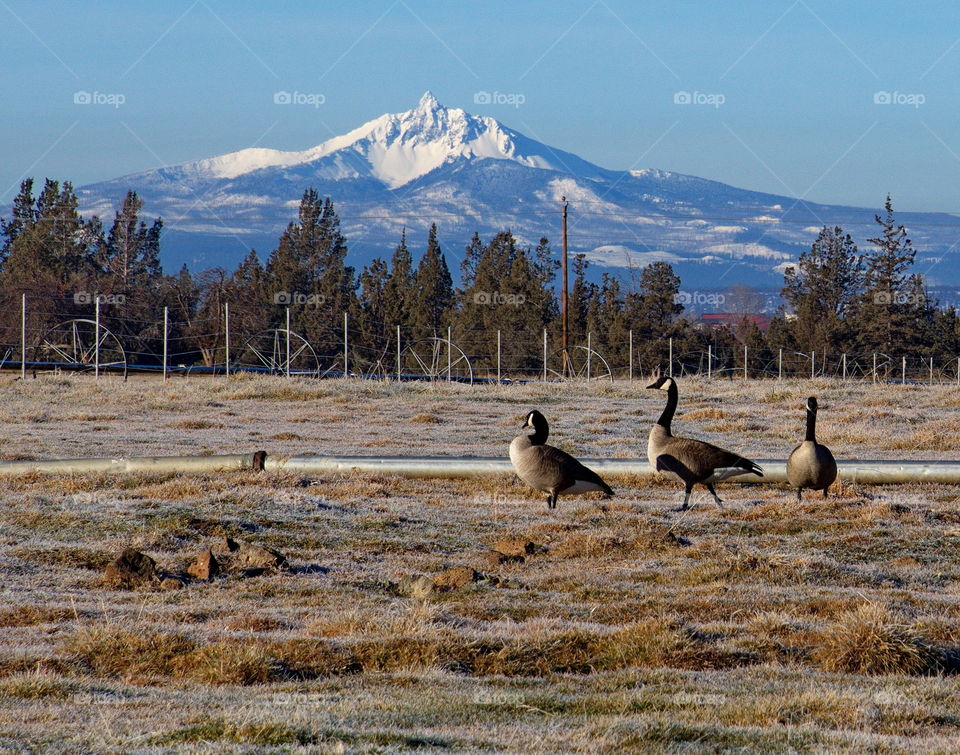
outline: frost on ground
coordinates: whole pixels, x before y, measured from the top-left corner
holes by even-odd
[[[0,629],[0,748],[148,751],[254,748],[383,751],[417,748],[527,752],[658,750],[954,751],[960,747],[960,624],[960,506],[952,485],[840,486],[827,501],[813,494],[800,505],[785,487],[722,485],[723,511],[698,490],[695,509],[679,515],[680,486],[612,478],[617,498],[562,498],[556,511],[515,479],[415,480],[347,475],[319,477],[246,472],[233,474],[149,477],[73,476],[5,479],[0,519]],[[119,381],[47,377],[0,385],[3,459],[266,452],[304,453],[504,455],[527,410],[538,407],[551,423],[551,442],[583,456],[643,457],[647,430],[662,408],[662,394],[624,383],[571,386],[461,386],[242,378]],[[803,434],[803,400],[813,393],[821,399],[819,434],[840,458],[952,458],[960,435],[960,406],[953,388],[684,380],[675,428],[757,457],[784,457]],[[225,536],[274,548],[288,558],[290,570],[244,578],[233,574],[178,590],[111,590],[102,582],[103,567],[126,547],[135,547],[172,572]],[[471,566],[485,578],[422,598],[403,597],[397,587],[405,577]],[[490,562],[488,549],[504,537],[537,545],[522,561]]]

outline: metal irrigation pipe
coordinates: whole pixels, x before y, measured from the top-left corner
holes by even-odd
[[[198,473],[248,470],[289,471],[308,474],[359,473],[424,478],[467,478],[513,474],[513,466],[505,457],[311,456],[268,457],[264,451],[254,453],[210,456],[131,457],[33,461],[0,461],[0,477],[39,473],[56,475],[105,473],[126,474],[173,473]],[[922,482],[960,485],[960,460],[842,460],[837,463],[841,481],[868,484],[892,484]],[[646,459],[615,459],[583,458],[585,465],[604,475],[625,475],[648,479],[654,475]],[[782,483],[786,481],[785,462],[777,459],[757,459],[764,470],[764,478],[751,474],[730,478],[733,483]]]
[[[509,459],[501,457],[430,457],[298,456],[284,457],[266,458],[264,469],[305,473],[362,473],[395,475],[409,477],[477,477],[513,473]],[[922,482],[960,484],[960,461],[922,460],[899,461],[893,460],[842,460],[837,462],[841,481],[869,484],[888,484]],[[646,459],[613,459],[583,458],[582,463],[600,474],[633,476],[647,478],[654,475]],[[762,478],[752,474],[731,478],[732,482],[751,483],[781,483],[786,481],[786,462],[778,459],[758,459],[765,472]]]
[[[81,459],[30,461],[0,461],[0,477],[35,473],[56,475],[106,473],[133,474],[164,473],[194,473],[242,470],[260,470],[264,468],[267,453],[260,451],[253,453],[228,455],[148,457],[87,458]]]

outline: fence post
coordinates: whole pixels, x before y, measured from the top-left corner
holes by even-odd
[[[847,377],[847,370],[846,355],[844,352],[842,355],[842,377],[845,381]]]
[[[345,311],[343,314],[343,376],[346,377],[350,374],[350,337],[347,331],[349,314]]]
[[[162,373],[164,382],[167,380],[168,374],[168,334],[169,316],[168,307],[164,306],[163,340]]]
[[[543,333],[543,382],[547,382],[547,361],[548,337],[547,330],[548,329],[544,328]]]
[[[496,355],[497,375],[497,380],[498,386],[501,382],[501,331],[499,328],[497,331],[497,351]]]
[[[348,326],[348,312],[343,312],[343,335],[344,357],[344,377],[346,378],[349,374],[349,366],[348,357],[349,349]]]
[[[673,340],[671,336],[669,339],[669,353],[668,372],[668,376],[671,377],[673,376]]]
[[[286,309],[286,363],[285,374],[288,379],[290,375],[290,310],[288,306]]]
[[[632,329],[629,332],[629,346],[628,369],[628,378],[631,382],[633,379],[633,334]]]
[[[929,381],[932,385],[933,381],[934,361],[934,360],[932,356],[930,357],[929,380]]]
[[[452,367],[451,364],[451,353],[452,349],[451,340],[451,336],[452,330],[451,326],[448,326],[447,341],[447,361],[448,373],[447,382],[451,382],[452,377],[451,372]]]
[[[587,381],[589,382],[591,378],[591,366],[592,344],[592,332],[588,332],[587,357],[586,374],[587,372]]]
[[[902,358],[902,384],[906,385],[905,384],[906,380],[906,365],[907,359],[905,355]]]
[[[783,353],[783,349],[780,347],[778,357],[778,380],[782,381],[783,375],[783,359],[782,361]]]
[[[100,301],[99,294],[97,294],[95,302],[95,346],[94,350],[95,358],[95,379],[99,379],[100,353],[100,335],[99,331],[100,325]]]
[[[397,324],[396,329],[396,373],[398,384],[401,380],[401,326]]]
[[[225,373],[226,377],[230,377],[230,331],[229,308],[229,302],[224,303],[225,321]]]
[[[21,380],[25,382],[26,372],[26,302],[27,296],[24,292],[22,295],[21,324]],[[958,358],[958,365],[960,365],[960,358]],[[958,375],[960,375],[960,368],[958,368]]]
[[[708,359],[708,379],[712,379],[712,344],[708,344],[708,355],[707,353]]]
[[[744,343],[744,379],[748,381],[748,346]]]
[[[873,353],[873,373],[872,382],[875,384],[877,380],[877,362],[876,353]],[[957,361],[960,363],[960,360]]]
[[[815,379],[815,350],[811,350],[811,379]]]

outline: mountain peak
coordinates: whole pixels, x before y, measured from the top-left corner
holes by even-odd
[[[417,110],[424,111],[434,111],[439,109],[443,109],[439,102],[430,90],[427,90],[422,96],[418,104]]]

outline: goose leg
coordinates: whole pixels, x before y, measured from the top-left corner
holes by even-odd
[[[548,497],[547,501],[548,509],[556,509],[556,497],[557,499],[556,493],[551,492]]]
[[[798,503],[802,502],[802,488],[798,488],[797,491],[797,499]]]
[[[714,488],[712,483],[707,483],[706,486],[708,490],[712,495],[718,507],[722,508],[722,500],[718,496]]]
[[[689,509],[689,500],[691,493],[693,485],[687,482],[685,489],[685,495],[683,504],[679,507],[672,510],[676,511],[684,511]]]
[[[829,497],[828,495],[829,485],[826,489],[825,487],[823,491],[823,495],[824,499],[825,499]]]

